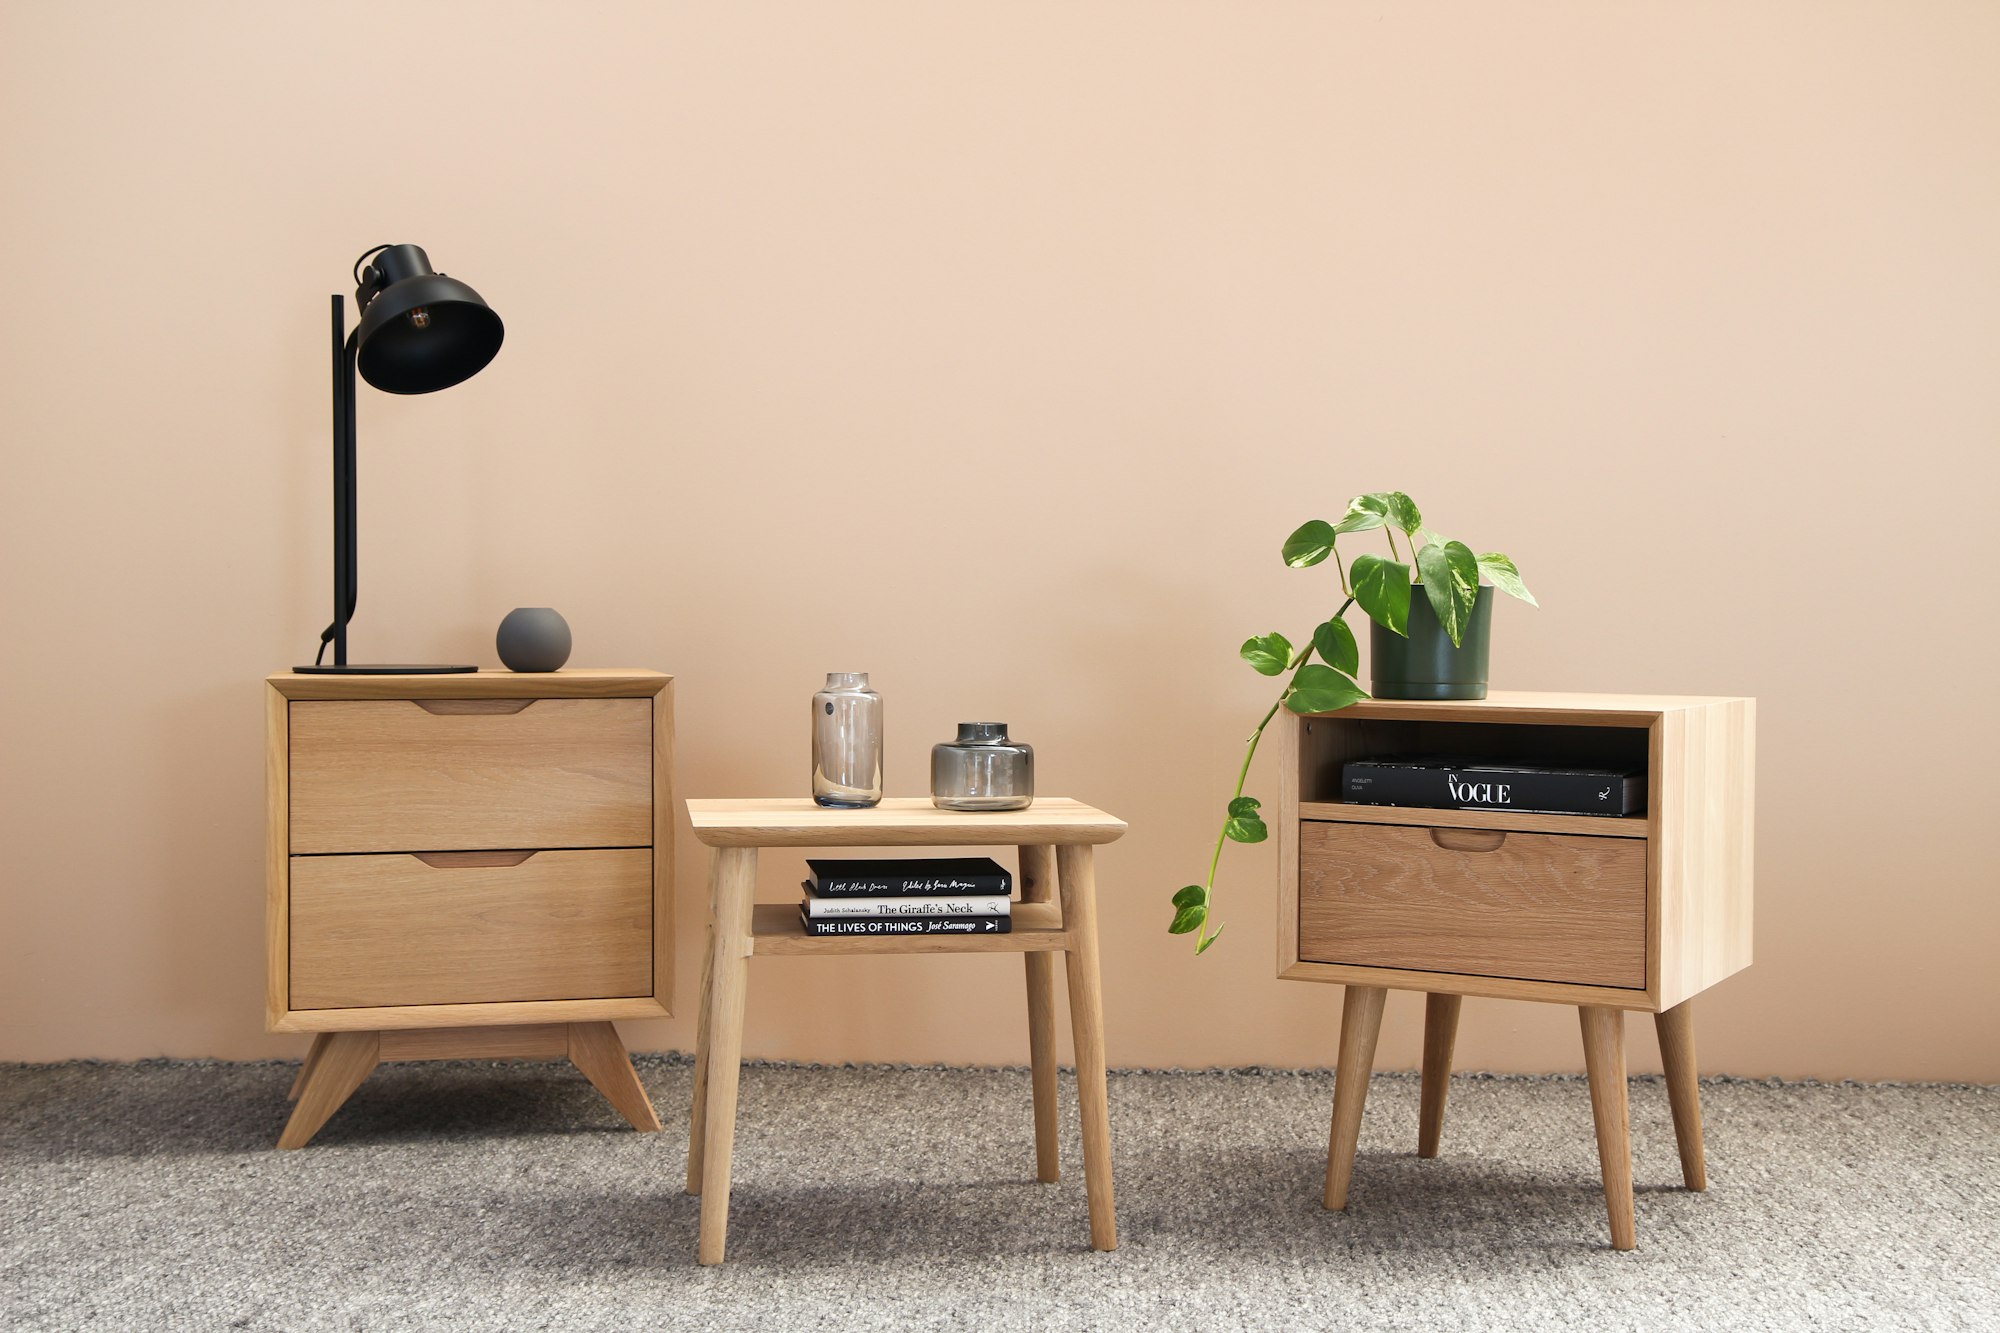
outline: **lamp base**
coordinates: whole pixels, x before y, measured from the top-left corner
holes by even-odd
[[[330,665],[299,665],[292,669],[298,674],[414,675],[476,673],[477,666],[462,665],[394,664]]]

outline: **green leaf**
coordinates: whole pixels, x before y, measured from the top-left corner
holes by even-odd
[[[1199,928],[1206,921],[1207,907],[1203,904],[1192,904],[1178,909],[1169,928],[1170,933],[1177,934],[1189,933]]]
[[[1324,561],[1334,550],[1335,528],[1321,520],[1311,520],[1299,528],[1285,541],[1282,552],[1285,563],[1292,568],[1306,568]]]
[[[1374,503],[1389,522],[1405,533],[1414,536],[1422,525],[1420,510],[1407,494],[1396,491],[1372,493],[1360,498]]]
[[[1352,630],[1342,618],[1335,617],[1316,627],[1313,640],[1315,649],[1323,661],[1337,670],[1352,676],[1358,672],[1359,662],[1358,644]]]
[[[1204,952],[1216,942],[1226,925],[1218,926],[1214,933],[1208,936],[1198,944],[1196,952],[1197,956]]]
[[[1476,558],[1478,571],[1496,587],[1509,595],[1533,605],[1539,605],[1536,599],[1526,587],[1513,561],[1502,553],[1479,553]]]
[[[1443,542],[1433,540],[1417,552],[1417,564],[1430,605],[1455,647],[1460,645],[1477,596],[1479,573],[1477,558],[1464,544],[1455,541]]]
[[[1258,812],[1261,803],[1252,797],[1236,797],[1229,802],[1224,829],[1225,835],[1232,840],[1244,843],[1256,843],[1264,841],[1268,836],[1268,829]]]
[[[1371,554],[1355,556],[1350,572],[1350,586],[1355,600],[1371,619],[1399,634],[1407,635],[1408,614],[1410,595],[1410,567],[1401,563]]]
[[[1285,706],[1292,712],[1301,714],[1337,711],[1370,696],[1352,679],[1328,666],[1309,664],[1300,669],[1284,699]]]
[[[1240,648],[1240,655],[1260,673],[1269,677],[1280,674],[1291,667],[1292,645],[1281,633],[1274,632],[1266,636],[1249,638]]]
[[[1172,898],[1173,905],[1178,908],[1205,904],[1208,897],[1208,890],[1204,885],[1191,884],[1177,891]]]
[[[1346,513],[1341,520],[1332,527],[1331,531],[1336,534],[1366,531],[1385,526],[1389,520],[1387,503],[1377,494],[1364,494],[1351,500]]]

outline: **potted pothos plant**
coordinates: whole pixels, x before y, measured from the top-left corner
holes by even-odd
[[[1213,915],[1215,877],[1225,842],[1259,843],[1269,837],[1259,801],[1243,791],[1261,737],[1281,707],[1297,714],[1333,713],[1371,695],[1359,685],[1359,643],[1345,616],[1357,604],[1370,620],[1372,696],[1399,699],[1475,699],[1485,697],[1493,590],[1536,604],[1512,559],[1497,552],[1480,553],[1427,527],[1416,504],[1403,492],[1373,492],[1353,498],[1339,521],[1310,520],[1284,542],[1281,555],[1288,566],[1299,570],[1333,559],[1345,601],[1298,646],[1280,632],[1253,637],[1242,643],[1239,655],[1263,676],[1290,675],[1283,690],[1252,731],[1216,842],[1206,881],[1181,887],[1173,896],[1172,934],[1197,933],[1196,954],[1205,952],[1223,932]],[[1343,563],[1338,539],[1380,529],[1390,553],[1362,552]],[[1411,558],[1406,562],[1396,534],[1402,534]]]

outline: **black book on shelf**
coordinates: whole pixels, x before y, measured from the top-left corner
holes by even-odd
[[[805,883],[809,893],[821,897],[979,896],[1012,894],[1013,875],[990,857],[968,858],[809,858],[806,863],[811,874]]]
[[[1012,916],[837,917],[812,917],[802,902],[800,916],[804,933],[811,936],[995,935],[1012,933]]]
[[[1346,803],[1449,809],[1494,810],[1620,817],[1644,812],[1646,800],[1646,773],[1639,767],[1518,763],[1461,756],[1409,755],[1350,760],[1341,767],[1341,799]]]

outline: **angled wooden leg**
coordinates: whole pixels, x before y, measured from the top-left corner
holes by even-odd
[[[723,1262],[726,1247],[731,1158],[738,1087],[757,856],[755,848],[717,848],[712,883],[710,989],[704,1106],[698,1260],[706,1266]]]
[[[1363,1112],[1386,995],[1386,988],[1349,985],[1345,991],[1323,1203],[1328,1210],[1346,1208]]]
[[[1092,846],[1064,844],[1057,853],[1064,925],[1071,939],[1067,953],[1067,970],[1091,1239],[1094,1248],[1106,1252],[1117,1247],[1099,961]]]
[[[1613,1248],[1623,1251],[1635,1249],[1636,1241],[1624,1041],[1624,1012],[1618,1009],[1595,1006],[1579,1006],[1581,1027]]]
[[[1055,1037],[1055,1011],[1056,959],[1048,952],[1031,952],[1024,955],[1026,976],[1032,1096],[1038,1182],[1060,1181],[1058,1117],[1058,1076]],[[1024,846],[1019,849],[1021,900],[1025,903],[1046,903],[1055,899],[1057,875],[1055,848],[1047,846]]]
[[[310,1048],[287,1095],[289,1101],[297,1102],[303,1088],[310,1080],[316,1066],[323,1056],[331,1034],[327,1033],[319,1033],[314,1035]]]
[[[1705,1157],[1691,999],[1655,1015],[1656,1026],[1685,1185],[1689,1190],[1702,1191],[1707,1188]]]
[[[714,937],[715,930],[712,918],[707,928],[703,957],[696,1039],[686,1193],[700,1194],[703,1170],[712,996]],[[713,903],[720,855],[711,853],[710,898]]]
[[[1427,993],[1422,1070],[1418,1156],[1433,1159],[1438,1155],[1462,996],[1454,994]]]
[[[281,1149],[301,1149],[364,1081],[379,1063],[379,1034],[373,1031],[332,1033],[300,1092],[293,1112],[276,1146]]]
[[[634,1128],[642,1132],[658,1132],[662,1126],[631,1061],[627,1049],[612,1023],[604,1021],[568,1024],[568,1058]]]

